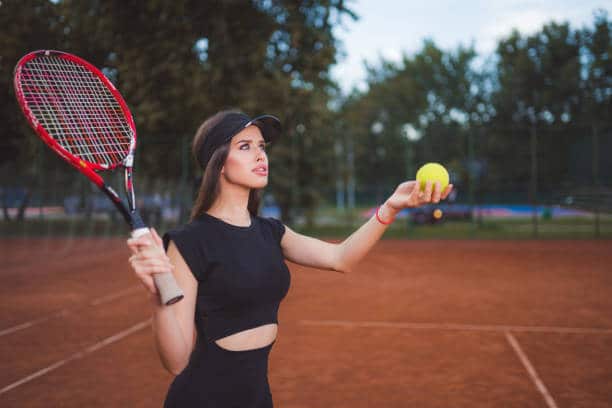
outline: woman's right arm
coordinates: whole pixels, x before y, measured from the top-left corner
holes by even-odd
[[[155,343],[162,364],[171,374],[178,375],[187,365],[196,340],[196,332],[194,320],[197,289],[197,282],[183,258],[172,241],[169,243],[167,255],[164,254],[162,240],[152,228],[153,244],[147,246],[147,237],[128,240],[128,245],[133,253],[130,261],[137,276],[149,291],[149,296],[152,306],[152,326]],[[180,301],[169,306],[161,305],[159,299],[159,295],[153,283],[152,274],[168,271],[172,272],[179,286],[183,290],[184,298]]]

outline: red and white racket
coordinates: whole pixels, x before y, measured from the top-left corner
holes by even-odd
[[[110,198],[131,228],[133,238],[150,233],[135,207],[135,198],[132,177],[132,169],[136,144],[136,128],[128,107],[119,92],[103,73],[85,60],[67,53],[51,50],[40,50],[29,53],[20,59],[14,70],[14,86],[17,99],[27,119],[36,132],[49,147],[88,178]],[[159,273],[153,275],[162,303],[168,305],[176,302],[184,297],[171,273]],[[106,184],[98,172],[112,170],[122,166],[125,174],[125,194],[127,198],[127,205],[113,189]]]

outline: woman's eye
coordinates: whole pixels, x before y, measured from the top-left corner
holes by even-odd
[[[249,144],[244,144],[240,146],[241,151],[242,150],[246,150],[249,148]],[[265,144],[261,144],[260,143],[259,148],[265,151],[267,145]],[[244,149],[245,146],[247,149]]]

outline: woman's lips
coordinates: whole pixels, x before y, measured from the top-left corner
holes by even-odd
[[[268,171],[267,168],[257,168],[253,170],[254,173],[261,176],[266,176],[268,175]]]

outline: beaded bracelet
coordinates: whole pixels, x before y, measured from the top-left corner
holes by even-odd
[[[381,219],[379,215],[379,211],[382,206],[382,205],[378,207],[376,211],[376,217],[377,219],[381,224],[388,225],[392,223],[394,221],[395,217],[393,217],[390,221],[386,222]]]

